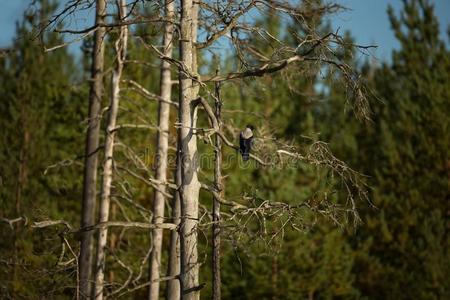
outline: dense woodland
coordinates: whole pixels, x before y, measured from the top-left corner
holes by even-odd
[[[449,217],[450,147],[450,54],[430,0],[404,0],[402,11],[387,10],[399,47],[387,62],[374,59],[371,45],[354,45],[351,32],[340,32],[330,26],[330,19],[346,8],[321,0],[287,1],[126,1],[82,0],[62,1],[38,0],[29,5],[17,27],[13,46],[0,52],[0,299],[13,299],[437,299],[450,299]],[[238,149],[239,133],[248,124],[255,126],[251,160],[243,161]],[[95,25],[88,20],[77,28],[74,21],[87,13],[95,14]],[[68,45],[75,39],[83,41],[80,50]]]

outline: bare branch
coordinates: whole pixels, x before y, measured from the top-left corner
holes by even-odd
[[[159,229],[175,230],[177,229],[177,225],[170,223],[166,223],[156,224],[141,222],[117,221],[113,221],[101,222],[91,226],[87,226],[83,228],[79,229],[75,231],[72,230],[72,226],[66,221],[62,220],[49,220],[45,221],[35,222],[30,226],[33,228],[44,228],[59,225],[65,225],[72,233],[76,233],[89,231],[94,230],[101,228],[114,227],[133,228],[148,229],[161,228]]]
[[[227,74],[219,75],[202,76],[200,81],[207,82],[212,82],[223,81],[241,78],[250,77],[260,77],[264,75],[276,72],[281,70],[293,62],[302,61],[305,59],[299,55],[295,55],[289,58],[281,60],[272,64],[272,66],[268,63],[256,69],[244,71],[245,72],[232,72]]]
[[[30,226],[33,228],[42,228],[59,225],[63,225],[67,227],[67,229],[72,230],[72,226],[66,221],[62,220],[48,220],[46,221],[35,222]]]
[[[196,45],[198,49],[202,49],[207,47],[209,46],[235,26],[239,18],[249,11],[255,4],[257,2],[254,0],[252,0],[246,7],[238,11],[230,20],[226,21],[225,26],[220,30],[215,32],[207,38],[205,42],[199,43]]]
[[[11,229],[14,229],[14,226],[13,226],[15,223],[22,222],[23,220],[25,227],[28,223],[28,219],[25,217],[20,217],[13,219],[9,219],[2,217],[0,217],[0,220],[6,223],[10,226]]]
[[[137,92],[148,99],[153,100],[155,100],[170,104],[176,107],[178,107],[178,103],[174,101],[169,101],[158,95],[150,92],[139,84],[133,80],[127,79],[129,80],[123,80],[120,82],[127,83],[134,87]]]

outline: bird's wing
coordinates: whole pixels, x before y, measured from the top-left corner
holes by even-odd
[[[245,148],[245,153],[249,153],[251,149],[252,145],[253,137],[251,137],[249,138],[244,140]]]
[[[245,140],[243,136],[243,134],[241,131],[239,138],[240,148],[240,152],[244,152],[245,148]]]

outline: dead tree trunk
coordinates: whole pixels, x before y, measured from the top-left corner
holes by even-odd
[[[94,44],[92,57],[91,80],[89,99],[89,103],[88,128],[86,141],[84,175],[81,226],[83,228],[93,225],[95,216],[97,171],[98,157],[97,152],[99,145],[100,116],[101,100],[104,88],[103,83],[104,53],[105,27],[101,26],[105,24],[106,6],[106,0],[96,0],[96,24],[98,27],[94,34]],[[84,231],[81,235],[81,245],[79,261],[80,293],[82,298],[89,298],[91,290],[91,274],[93,251],[93,235],[92,231]]]
[[[178,276],[180,273],[180,237],[179,230],[171,230],[171,236],[169,254],[169,263],[167,275],[171,277]],[[175,191],[171,207],[172,209],[172,223],[178,226],[180,223],[181,209],[179,188],[181,185],[181,159],[180,155],[181,151],[181,144],[179,139],[177,145],[177,151],[176,166],[175,179],[177,190]],[[180,299],[180,279],[170,279],[167,284],[166,295],[166,300],[176,300]]]
[[[111,252],[114,252],[117,245],[118,239],[118,237],[116,233],[112,232],[111,231],[109,243],[109,248]],[[110,218],[111,220],[115,220],[116,219],[117,211],[117,204],[113,202],[111,203],[110,212]],[[114,282],[115,280],[115,273],[113,269],[110,269],[108,275],[108,281],[110,282]]]
[[[214,194],[213,201],[213,211],[212,218],[213,216],[212,237],[212,263],[213,295],[214,300],[221,300],[221,279],[220,256],[220,199]],[[223,187],[221,170],[222,156],[222,142],[220,136],[215,134],[215,154],[214,177],[214,183],[219,195],[222,196]],[[217,129],[221,130],[221,107],[222,105],[220,97],[220,84],[218,81],[215,85],[215,116],[217,120],[219,128]]]
[[[170,63],[164,59],[161,66],[160,91],[160,95],[162,99],[167,100],[167,102],[159,101],[158,122],[159,130],[157,136],[157,150],[156,159],[157,165],[155,177],[160,182],[166,182],[167,176],[167,162],[168,150],[169,128],[170,106],[169,102],[171,99],[171,74]],[[161,260],[161,256],[163,233],[162,229],[157,228],[152,231],[152,240],[153,244],[150,262],[150,278],[149,299],[159,299],[159,295]],[[167,186],[163,183],[158,185],[154,195],[153,210],[153,223],[157,224],[164,222],[164,214],[165,198],[164,194]],[[167,57],[172,57],[173,41],[173,23],[167,21],[164,28],[163,48],[163,54]],[[165,12],[166,18],[170,20],[174,19],[175,5],[173,0],[166,0],[165,7]]]
[[[120,89],[119,85],[123,67],[123,62],[126,57],[127,37],[128,33],[127,26],[120,26],[120,34],[115,44],[116,54],[116,58],[115,67],[112,74],[111,85],[111,94],[108,118],[106,130],[106,137],[104,149],[105,155],[103,166],[103,172],[102,187],[99,217],[99,223],[103,223],[109,221],[110,198],[111,192],[111,186],[113,174],[113,161],[114,141],[116,126],[117,115],[119,104],[119,95]],[[95,274],[95,281],[94,298],[99,300],[103,299],[105,256],[105,252],[107,245],[107,241],[108,227],[103,227],[98,229],[98,242],[96,255]],[[120,0],[119,5],[119,18],[122,22],[126,15],[126,0]]]
[[[197,248],[198,202],[200,186],[198,178],[198,164],[197,139],[195,130],[197,115],[196,109],[193,103],[197,96],[198,89],[194,85],[191,75],[197,73],[196,66],[196,61],[194,48],[196,39],[194,35],[196,32],[197,5],[194,6],[192,0],[181,0],[180,41],[180,57],[182,63],[187,70],[180,68],[179,72],[180,86],[180,100],[179,111],[181,154],[181,184],[180,188],[181,204],[181,271],[180,277],[181,285],[181,295],[182,299],[199,299],[199,294],[198,277],[199,267],[197,262],[198,256]]]

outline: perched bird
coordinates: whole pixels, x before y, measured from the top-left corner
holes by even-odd
[[[252,145],[254,127],[251,125],[247,125],[245,129],[246,130],[241,131],[240,134],[240,150],[239,150],[242,155],[244,161],[247,161],[249,158]]]

